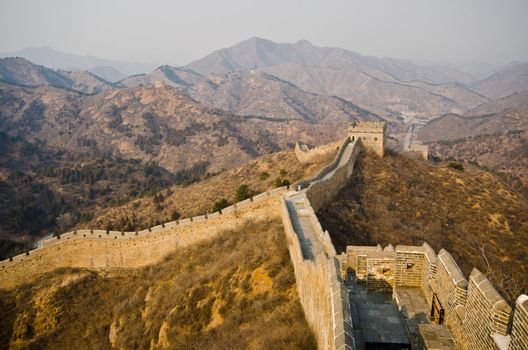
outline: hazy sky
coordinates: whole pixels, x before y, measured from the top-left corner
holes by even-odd
[[[294,42],[305,38],[318,46],[338,46],[369,55],[432,60],[459,63],[477,62],[504,63],[514,60],[528,61],[528,0],[321,0],[317,1],[309,0],[142,0],[0,0],[0,52],[15,51],[28,46],[49,46],[63,51],[125,61],[138,61],[182,65],[199,58],[216,49],[229,46],[253,36],[258,36],[280,42]]]

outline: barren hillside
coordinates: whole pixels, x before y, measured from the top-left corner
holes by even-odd
[[[326,165],[332,161],[337,151],[311,164],[300,164],[292,151],[280,152],[254,160],[244,165],[218,174],[199,182],[184,186],[173,186],[152,196],[138,199],[119,207],[105,209],[97,211],[98,215],[93,221],[81,225],[81,227],[94,228],[128,229],[132,230],[141,229],[163,222],[173,220],[180,217],[184,218],[213,212],[214,204],[224,199],[229,203],[236,203],[236,190],[243,184],[248,185],[249,191],[256,194],[264,192],[277,186],[277,182],[286,180],[291,183],[313,176]]]
[[[467,275],[472,267],[476,267],[485,273],[501,291],[511,301],[521,293],[528,291],[528,215],[528,201],[514,192],[493,174],[469,167],[463,172],[447,167],[445,163],[436,166],[390,154],[382,158],[369,154],[363,154],[360,158],[350,183],[339,194],[333,203],[317,214],[323,226],[329,231],[337,250],[343,250],[346,245],[406,244],[416,245],[426,241],[437,251],[444,248],[450,252]]]
[[[315,349],[315,337],[306,323],[296,290],[295,279],[282,226],[278,221],[267,222],[246,222],[236,231],[223,233],[218,238],[183,249],[178,249],[159,264],[140,269],[105,275],[83,269],[64,269],[43,275],[34,284],[24,286],[16,290],[0,290],[0,343],[12,348],[65,349],[153,348],[164,349]]]
[[[519,107],[507,109],[498,113],[472,117],[464,117],[456,115],[447,115],[432,121],[418,131],[418,137],[430,146],[430,153],[446,160],[455,160],[472,163],[488,169],[502,176],[516,189],[528,195],[528,107]],[[489,105],[490,109],[499,108]],[[517,98],[511,97],[515,100],[519,102]]]
[[[517,92],[528,91],[528,63],[520,62],[512,62],[512,63],[504,67],[495,73],[488,77],[471,85],[472,89],[490,98],[497,99],[511,95]]]
[[[345,130],[332,123],[313,124],[300,120],[286,121],[255,117],[243,117],[204,106],[173,87],[142,86],[113,90],[91,96],[49,86],[31,88],[2,83],[0,87],[0,147],[3,153],[0,163],[0,187],[4,196],[0,206],[0,237],[30,241],[37,236],[56,231],[62,231],[79,222],[88,222],[108,207],[119,206],[132,200],[148,196],[171,185],[181,185],[201,180],[211,175],[246,163],[258,157],[284,149],[291,149],[297,140],[318,144],[336,140],[344,135]]]
[[[259,38],[252,38],[228,48],[219,50],[199,60],[190,63],[187,67],[203,75],[239,71],[260,70],[291,82],[306,91],[323,95],[336,95],[384,117],[393,117],[402,114],[412,117],[428,118],[450,112],[461,113],[486,101],[485,97],[466,88],[464,84],[475,81],[471,75],[446,67],[416,65],[410,61],[363,56],[357,53],[339,48],[325,47],[318,47],[304,40],[292,44],[278,43]]]
[[[35,87],[38,86],[52,86],[79,91],[80,92],[92,94],[101,92],[113,88],[112,84],[93,74],[86,71],[76,71],[72,72],[63,70],[55,70],[34,64],[22,58],[0,58],[0,81],[18,85]]]

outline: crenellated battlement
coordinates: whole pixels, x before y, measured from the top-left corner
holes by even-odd
[[[400,309],[408,317],[408,309],[417,304],[416,300],[409,302],[406,298],[409,288],[418,290],[428,308],[422,318],[430,320],[420,324],[440,324],[446,327],[457,346],[461,349],[521,349],[520,344],[528,344],[527,296],[521,295],[518,299],[514,311],[496,290],[486,276],[474,268],[467,280],[451,255],[444,248],[437,254],[426,242],[422,246],[399,246],[382,249],[381,246],[348,246],[340,261],[344,281],[351,273],[355,282],[364,285],[368,292],[378,292],[380,284],[393,293],[393,298]],[[446,335],[446,331],[436,328],[434,333]],[[414,331],[419,333],[422,328],[417,327]],[[428,338],[422,330],[421,337]],[[422,341],[422,347],[428,341]]]
[[[319,349],[354,349],[364,343],[360,334],[364,325],[354,323],[352,302],[355,295],[350,288],[351,274],[355,283],[364,286],[367,292],[390,292],[404,318],[408,318],[407,325],[412,343],[423,348],[434,348],[440,339],[450,348],[473,349],[521,350],[528,347],[528,296],[520,295],[513,311],[481,271],[474,269],[467,280],[449,253],[443,249],[437,254],[426,242],[421,246],[348,246],[345,253],[337,255],[329,233],[324,230],[315,213],[334,198],[350,179],[358,155],[364,147],[372,147],[383,155],[384,123],[362,122],[351,126],[349,136],[342,141],[334,161],[309,180],[299,182],[293,186],[275,189],[237,203],[218,212],[170,222],[137,232],[128,232],[97,230],[77,230],[41,241],[38,248],[0,263],[0,288],[11,288],[30,281],[38,275],[62,267],[76,267],[100,270],[135,268],[157,263],[174,249],[212,238],[222,231],[235,228],[247,220],[268,220],[281,217],[288,244],[288,248],[296,279],[298,294],[308,323],[315,332]],[[425,316],[417,312],[412,300],[413,295],[418,295],[424,306],[427,322],[419,323]],[[413,338],[412,334],[420,334],[420,339]]]
[[[23,283],[29,282],[39,274],[51,271],[57,268],[70,267],[96,269],[135,268],[144,266],[158,262],[177,247],[189,245],[202,240],[212,238],[222,231],[234,228],[245,220],[254,219],[260,220],[279,216],[278,204],[283,193],[288,192],[288,187],[284,186],[255,196],[223,209],[222,211],[169,222],[143,230],[134,232],[95,230],[80,230],[64,233],[41,241],[37,248],[0,262],[0,288],[12,288]]]

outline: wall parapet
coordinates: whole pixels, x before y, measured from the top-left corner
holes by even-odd
[[[443,322],[451,331],[459,348],[466,350],[478,349],[493,350],[526,350],[528,345],[528,296],[522,295],[518,298],[514,310],[508,304],[483,273],[475,268],[467,280],[450,254],[444,248],[437,255],[429,245],[425,243],[421,246],[396,246],[395,251],[393,276],[377,275],[390,284],[392,279],[396,281],[395,286],[417,287],[421,289],[430,308],[435,304],[437,310],[445,310]],[[346,257],[341,258],[342,270],[350,269],[355,271],[359,281],[363,279],[365,264],[369,259],[378,259],[380,255],[389,253],[377,246],[347,246]],[[441,321],[436,313],[434,320]]]
[[[321,170],[318,174],[309,179],[300,181],[295,184],[295,189],[301,190],[307,188],[311,184],[315,182],[319,181],[336,169],[342,157],[346,147],[351,141],[349,137],[346,137],[342,142],[340,146],[339,150],[336,156],[332,162]]]
[[[323,145],[310,149],[303,141],[298,141],[295,146],[294,151],[296,157],[300,163],[308,163],[316,161],[326,156],[330,153],[334,151],[339,148],[340,142],[337,142]]]
[[[41,250],[46,249],[50,247],[63,245],[67,243],[85,241],[101,241],[110,243],[127,242],[145,238],[157,234],[171,233],[181,230],[191,230],[194,226],[222,221],[222,217],[228,217],[234,215],[237,211],[246,210],[272,198],[278,198],[288,191],[288,186],[284,186],[260,194],[224,209],[220,212],[192,217],[168,222],[139,231],[123,231],[92,229],[83,229],[67,232],[53,236],[48,236],[44,239],[38,242],[35,248],[23,253],[4,260],[0,262],[0,285],[2,284],[2,280],[12,267],[23,262],[30,260],[35,256],[40,254]]]

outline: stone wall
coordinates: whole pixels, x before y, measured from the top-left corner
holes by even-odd
[[[511,337],[510,350],[524,350],[528,349],[528,295],[520,295],[516,302],[515,309],[512,326]]]
[[[166,223],[161,225],[137,232],[128,232],[97,230],[81,230],[70,232],[42,241],[39,248],[0,262],[0,288],[11,288],[23,283],[29,282],[37,275],[64,267],[72,267],[98,269],[131,268],[137,268],[158,262],[178,246],[186,246],[202,240],[212,238],[222,231],[229,229],[236,229],[245,220],[267,220],[280,215],[280,198],[287,188],[282,187],[238,203],[217,213],[199,216]]]
[[[437,260],[437,256],[434,250],[426,243],[423,244],[424,256],[424,265],[422,279],[421,283],[421,287],[427,301],[428,305],[432,305],[433,295],[433,288],[436,289],[436,282]]]
[[[386,285],[391,285],[393,280],[395,286],[401,286],[421,288],[429,305],[431,306],[435,295],[435,303],[439,302],[445,313],[443,322],[453,334],[459,348],[463,350],[481,349],[490,350],[509,350],[528,349],[528,296],[523,295],[518,298],[514,312],[485,276],[475,268],[467,280],[450,254],[442,249],[437,256],[429,245],[424,244],[420,246],[396,246],[394,258],[395,265],[393,276],[377,272],[376,279],[386,278]],[[346,257],[341,257],[342,270],[350,269],[355,272],[359,281],[368,281],[370,272],[369,261],[379,261],[381,255],[389,253],[392,249],[378,247],[347,246]]]
[[[341,144],[340,149],[334,161],[313,178],[298,185],[298,189],[306,188],[308,207],[303,215],[308,216],[316,239],[323,252],[311,259],[304,259],[299,239],[294,230],[283,196],[288,189],[284,187],[264,193],[226,208],[219,212],[167,223],[138,232],[126,232],[95,230],[79,230],[41,241],[39,248],[0,263],[0,288],[10,288],[29,281],[37,275],[62,267],[75,267],[97,269],[135,268],[158,262],[178,246],[184,246],[213,237],[222,230],[235,228],[247,219],[266,220],[281,215],[284,225],[292,264],[294,268],[299,295],[307,320],[317,337],[318,347],[322,349],[354,349],[352,322],[347,292],[341,278],[341,266],[328,232],[323,230],[314,211],[328,201],[346,184],[352,172],[354,162],[360,150],[360,144],[347,138]]]
[[[340,152],[340,158],[335,160],[331,171],[332,177],[328,174],[320,175],[309,186],[307,190],[307,196],[310,201],[311,205],[315,212],[319,211],[323,206],[334,198],[337,194],[348,182],[352,173],[356,159],[361,150],[361,145],[357,142],[350,143],[350,141],[344,141]]]
[[[474,268],[469,278],[469,283],[466,302],[461,317],[463,324],[463,336],[460,342],[463,348],[468,349],[482,348],[483,349],[495,349],[495,340],[493,336],[506,336],[508,333],[508,326],[511,312],[511,308],[504,300],[494,288],[487,278],[477,269]]]
[[[284,198],[282,204],[282,217],[291,259],[294,269],[298,293],[308,322],[316,335],[319,349],[349,349],[353,348],[352,331],[352,322],[346,289],[341,279],[339,261],[335,255],[320,254],[312,260],[303,258],[301,245],[293,227]]]
[[[328,232],[323,230],[315,214],[324,205],[348,182],[357,156],[361,150],[361,142],[345,138],[334,161],[313,178],[295,185],[298,190],[305,189],[309,206],[302,215],[308,216],[317,242],[322,248],[322,252],[311,259],[304,259],[300,241],[294,229],[284,196],[288,189],[284,187],[261,194],[215,213],[167,223],[140,232],[123,232],[95,230],[80,230],[42,241],[39,248],[0,263],[0,288],[12,287],[31,280],[38,274],[62,267],[83,267],[96,269],[129,268],[139,267],[158,262],[175,248],[213,237],[220,231],[235,228],[245,220],[266,220],[280,216],[283,222],[291,261],[294,269],[299,297],[309,325],[315,332],[319,349],[354,349],[353,328],[347,292],[341,276],[349,269],[353,269],[358,279],[364,281],[373,289],[400,286],[408,286],[421,288],[429,304],[436,297],[445,311],[445,321],[462,349],[526,349],[528,342],[528,296],[519,297],[513,319],[511,336],[508,327],[511,311],[483,274],[474,269],[468,282],[449,253],[443,249],[438,255],[426,244],[420,247],[400,246],[394,247],[347,247],[346,255],[337,256]]]
[[[386,127],[385,122],[374,122],[367,121],[363,122],[355,122],[350,126],[348,130],[348,134],[349,138],[353,141],[361,140],[361,141],[365,147],[370,149],[377,153],[380,156],[384,156],[385,134]]]
[[[333,152],[339,149],[341,142],[332,143],[316,147],[311,149],[304,143],[300,141],[296,143],[294,151],[297,159],[303,164],[308,163],[312,163],[323,159]]]
[[[395,286],[404,286],[421,287],[424,271],[424,248],[419,246],[397,246],[396,249],[395,278]]]
[[[336,156],[332,162],[321,170],[320,172],[311,178],[297,182],[294,187],[297,190],[308,188],[311,184],[321,180],[327,176],[331,173],[338,167],[341,160],[343,156],[344,151],[346,150],[346,146],[351,142],[349,137],[345,137],[341,142],[339,146],[339,150]]]
[[[445,311],[445,317],[444,321],[446,325],[451,325],[458,330],[459,322],[460,320],[456,313],[458,306],[462,306],[465,304],[467,293],[468,282],[462,273],[460,269],[450,254],[446,250],[442,249],[439,253],[437,259],[437,271],[433,290]],[[456,338],[458,334],[454,334]]]
[[[419,141],[413,141],[409,146],[408,152],[414,152],[418,154],[419,154],[420,158],[424,160],[428,160],[429,156],[429,148],[428,146],[423,144]]]

